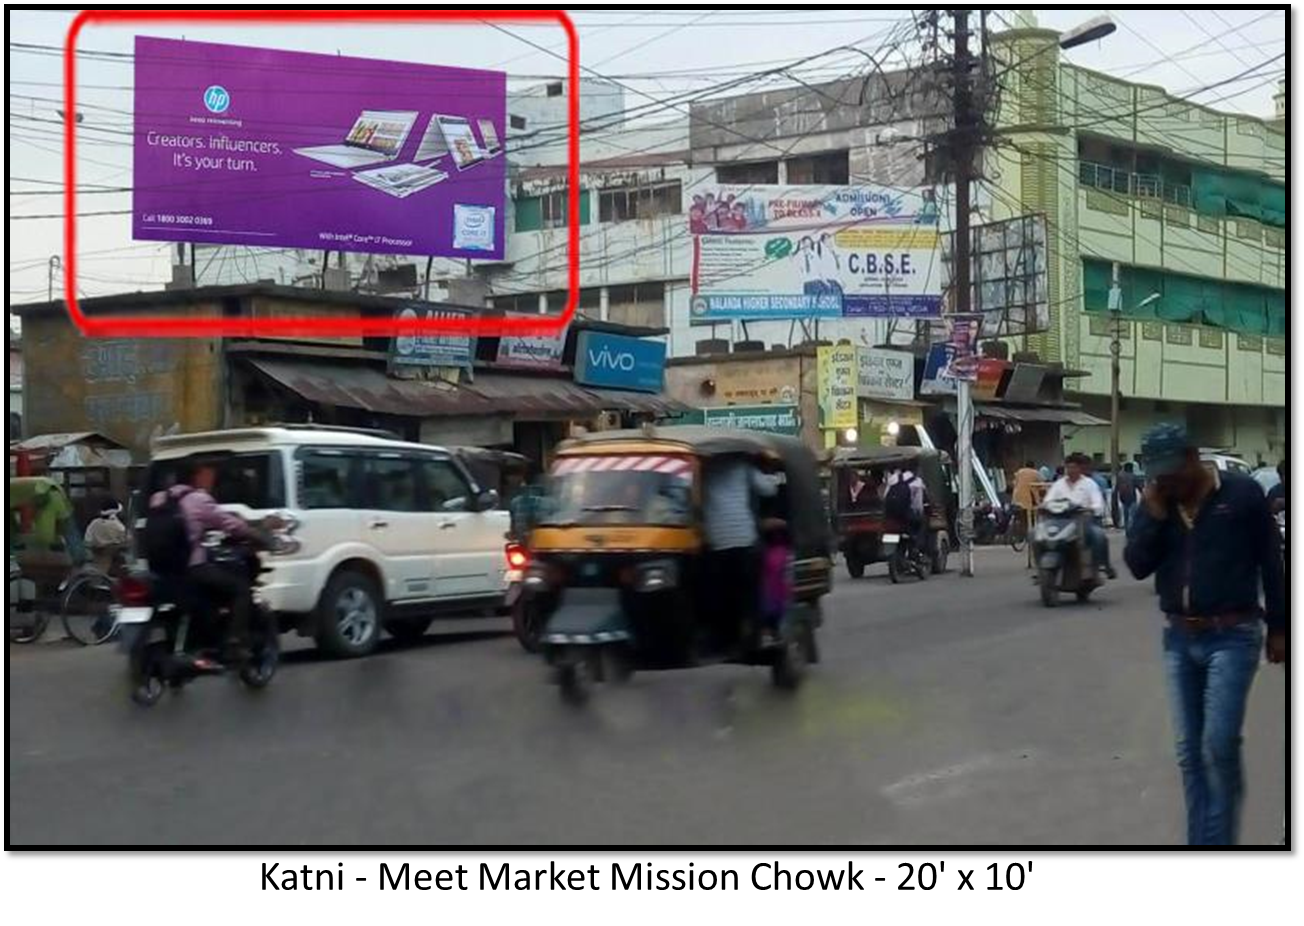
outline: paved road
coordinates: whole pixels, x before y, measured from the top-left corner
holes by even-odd
[[[1043,610],[1014,553],[992,550],[979,552],[979,578],[948,576],[893,588],[878,567],[863,581],[840,580],[827,605],[823,663],[796,698],[774,692],[763,670],[732,667],[638,675],[626,689],[606,690],[582,712],[562,705],[539,663],[502,635],[461,633],[351,662],[325,661],[309,651],[293,652],[270,691],[254,695],[223,679],[201,682],[147,712],[128,703],[118,685],[122,666],[117,652],[44,644],[9,648],[10,835],[14,843],[529,844],[567,843],[1174,844],[1182,836],[1180,799],[1158,658],[1159,623],[1149,589],[1129,580],[1113,584],[1089,605]],[[1284,804],[1284,680],[1280,669],[1265,666],[1255,685],[1247,728],[1248,793],[1244,842],[1275,842]]]

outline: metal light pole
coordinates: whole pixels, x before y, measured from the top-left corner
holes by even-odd
[[[1109,296],[1108,308],[1110,315],[1111,341],[1110,347],[1111,359],[1111,465],[1113,480],[1116,487],[1120,471],[1120,439],[1121,427],[1120,416],[1121,394],[1121,345],[1123,295],[1121,287],[1120,265],[1115,261],[1112,266],[1112,280]],[[1152,292],[1135,306],[1133,312],[1138,312],[1161,299],[1160,292]]]

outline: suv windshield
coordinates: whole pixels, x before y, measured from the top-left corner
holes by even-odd
[[[593,469],[592,465],[619,466],[619,462],[609,459],[597,463],[598,458],[569,458],[560,462],[553,473],[541,520],[545,524],[686,526],[692,521],[692,470],[689,461],[668,459],[656,468],[643,471],[632,469]]]
[[[148,495],[179,483],[179,476],[193,460],[202,459],[216,468],[218,476],[212,493],[218,503],[243,505],[253,509],[267,509],[285,506],[284,482],[280,455],[272,452],[260,452],[159,460],[150,463],[148,480]]]

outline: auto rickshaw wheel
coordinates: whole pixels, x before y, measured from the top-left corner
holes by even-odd
[[[529,653],[537,653],[540,648],[540,642],[543,626],[543,622],[538,608],[523,595],[512,609],[511,614],[513,629],[516,638],[523,649]]]
[[[865,570],[865,562],[856,554],[849,552],[846,555],[846,566],[849,576],[853,579],[859,579],[863,577]]]

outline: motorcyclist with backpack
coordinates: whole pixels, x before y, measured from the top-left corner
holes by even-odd
[[[145,550],[151,572],[164,577],[180,579],[197,598],[229,609],[225,658],[228,663],[239,664],[248,659],[248,635],[253,589],[247,578],[208,562],[203,540],[206,531],[220,531],[233,538],[261,541],[262,534],[243,519],[221,508],[211,493],[217,477],[217,468],[212,462],[196,461],[172,488],[157,492],[151,497],[145,527]]]
[[[890,519],[903,525],[903,530],[912,537],[917,553],[926,554],[929,548],[926,517],[926,491],[923,481],[917,474],[913,463],[906,463],[899,472],[890,475],[884,501],[884,513]]]

